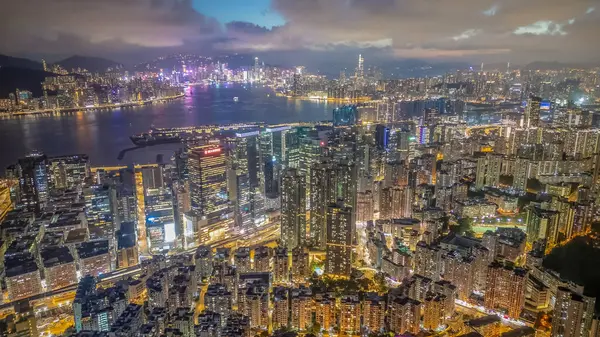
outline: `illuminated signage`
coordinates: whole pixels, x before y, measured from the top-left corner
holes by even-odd
[[[204,153],[204,155],[216,154],[221,152],[221,149],[219,148],[215,148],[213,149],[205,150]]]

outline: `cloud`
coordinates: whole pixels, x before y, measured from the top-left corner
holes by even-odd
[[[504,0],[500,2],[496,0],[273,0],[271,11],[284,18],[285,24],[271,28],[245,22],[221,23],[194,10],[190,0],[22,0],[7,2],[0,13],[0,31],[7,32],[0,41],[0,52],[15,54],[29,53],[72,53],[132,55],[144,56],[172,51],[278,53],[305,55],[339,55],[340,50],[353,52],[368,49],[370,53],[393,58],[405,57],[426,58],[465,58],[471,60],[491,62],[511,60],[514,64],[538,60],[583,62],[595,61],[600,52],[600,45],[593,43],[600,28],[600,22],[594,9],[598,0]]]

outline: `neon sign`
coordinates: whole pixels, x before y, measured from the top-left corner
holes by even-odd
[[[207,155],[219,153],[221,152],[221,149],[219,148],[215,148],[213,149],[205,150],[204,153],[204,155]]]

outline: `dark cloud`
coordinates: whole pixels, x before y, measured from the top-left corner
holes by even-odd
[[[145,56],[159,52],[176,51],[227,51],[262,53],[271,52],[313,55],[336,55],[342,50],[364,50],[375,51],[387,57],[440,59],[459,58],[481,61],[494,61],[528,62],[536,60],[588,62],[597,60],[600,47],[595,41],[600,28],[600,4],[597,0],[320,0],[273,0],[272,9],[285,19],[286,25],[269,29],[251,23],[234,22],[223,25],[193,10],[190,0],[21,0],[7,2],[0,13],[0,30],[6,33],[0,41],[0,51],[14,54],[35,53],[89,53],[133,55],[137,52]]]

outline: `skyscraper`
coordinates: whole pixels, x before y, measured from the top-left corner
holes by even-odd
[[[540,116],[541,104],[542,98],[530,95],[525,109],[524,122],[523,127],[528,128],[539,127],[540,123]]]
[[[306,243],[306,180],[305,176],[299,174],[296,169],[288,169],[285,173],[282,179],[281,208],[281,236],[282,246],[290,250]]]
[[[46,155],[39,152],[32,152],[32,153],[18,160],[18,174],[19,180],[20,202],[23,206],[31,210],[38,211],[42,209],[48,198],[48,188],[49,180],[48,176],[47,159]]]
[[[230,210],[227,189],[227,181],[226,174],[227,168],[225,154],[223,148],[217,145],[206,145],[193,148],[190,150],[188,166],[190,183],[191,208],[194,213],[201,217],[201,224],[199,230],[203,233],[198,233],[199,237],[204,237],[213,235],[217,232],[222,232],[228,227],[232,220],[232,216]]]
[[[346,206],[342,203],[328,205],[327,218],[327,233],[325,273],[330,275],[350,277],[352,258],[352,246],[354,234],[352,228],[352,208]]]
[[[326,218],[328,205],[336,201],[336,173],[331,164],[326,162],[314,164],[310,172],[310,192],[309,196],[310,212],[310,238],[313,245],[321,249],[325,249],[326,239]]]

